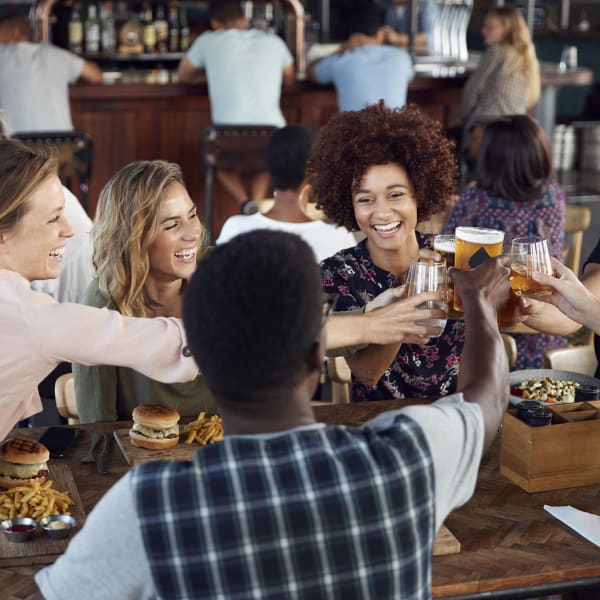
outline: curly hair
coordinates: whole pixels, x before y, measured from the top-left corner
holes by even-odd
[[[313,146],[307,167],[308,182],[311,186],[311,193],[318,206],[331,221],[350,230],[357,230],[358,226],[354,214],[352,196],[370,166],[396,163],[405,169],[413,187],[417,204],[418,220],[424,220],[443,208],[456,189],[457,167],[453,142],[447,139],[442,132],[441,124],[427,116],[415,105],[409,105],[402,109],[389,109],[381,102],[358,111],[341,112],[333,116],[321,130]]]

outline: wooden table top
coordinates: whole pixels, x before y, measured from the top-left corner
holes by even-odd
[[[433,561],[433,597],[438,598],[488,598],[495,592],[503,592],[502,598],[544,595],[591,585],[600,585],[600,549],[567,529],[543,510],[543,505],[569,505],[595,513],[600,513],[600,485],[529,494],[499,474],[500,443],[497,439],[482,461],[476,491],[470,502],[453,512],[446,521],[446,525],[461,543],[461,553],[452,555],[435,557]],[[82,425],[82,434],[63,460],[70,465],[87,514],[110,486],[116,482],[129,468],[115,442],[111,447],[108,476],[97,475],[94,465],[80,464],[79,459],[87,450],[93,431],[105,432],[128,426],[127,422]],[[360,403],[344,405],[315,406],[314,411],[318,421],[356,426],[384,411],[416,402],[407,400]],[[41,567],[0,568],[0,587],[6,600],[29,598],[36,590],[33,576]],[[45,428],[19,429],[18,434],[38,438]]]

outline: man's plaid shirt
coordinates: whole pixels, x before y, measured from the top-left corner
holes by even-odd
[[[382,431],[331,426],[301,428],[269,437],[233,436],[196,452],[192,463],[161,461],[147,463],[133,470],[132,484],[144,543],[158,597],[181,600],[185,598],[269,598],[333,598],[424,599],[430,597],[431,561],[434,532],[434,478],[430,452],[421,428],[407,416],[397,415],[392,426]]]

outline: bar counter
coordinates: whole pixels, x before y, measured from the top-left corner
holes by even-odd
[[[576,590],[600,585],[600,549],[573,533],[543,510],[543,505],[568,505],[597,514],[599,510],[600,485],[529,494],[499,474],[500,443],[497,439],[482,460],[474,497],[464,506],[452,512],[444,523],[461,543],[460,553],[433,557],[432,597],[470,600],[527,598]],[[110,486],[127,471],[128,467],[117,445],[112,443],[108,476],[97,475],[94,465],[80,464],[79,459],[87,452],[93,431],[103,432],[130,426],[129,422],[82,425],[83,432],[64,460],[70,466],[86,512],[90,511]],[[357,426],[385,410],[399,408],[414,401],[400,400],[337,405],[319,406],[314,407],[316,418],[322,422]],[[7,600],[26,600],[36,591],[33,576],[41,566],[0,567],[0,596]],[[16,430],[17,434],[39,438],[44,428]]]
[[[133,160],[161,158],[179,163],[182,167],[185,180],[191,196],[203,213],[204,183],[200,155],[200,137],[203,130],[211,124],[210,109],[206,84],[193,85],[176,83],[158,84],[134,83],[115,83],[96,85],[74,85],[69,89],[74,126],[91,134],[94,144],[93,170],[89,190],[89,212],[93,216],[99,192],[108,179],[121,167]],[[459,109],[464,77],[435,77],[418,75],[409,87],[408,100],[418,104],[431,115],[446,125],[458,124],[460,117]],[[294,90],[282,94],[282,109],[288,123],[302,123],[318,130],[337,110],[336,96],[333,87],[298,81]],[[217,186],[214,205],[213,231],[219,231],[225,219],[240,210],[236,205],[221,194]]]
[[[161,158],[180,163],[191,196],[203,215],[204,181],[200,155],[200,133],[211,123],[207,84],[139,83],[139,74],[132,72],[128,76],[136,79],[134,83],[118,82],[110,84],[70,86],[70,97],[74,126],[92,134],[94,145],[93,168],[89,191],[89,213],[93,216],[99,192],[111,176],[124,165],[134,160]],[[415,76],[408,87],[408,101],[418,104],[424,111],[447,127],[458,125],[461,121],[460,106],[465,79],[478,60],[476,54],[467,64],[439,63],[424,57],[415,65]],[[336,93],[332,87],[299,80],[293,89],[282,94],[282,109],[288,123],[300,123],[318,129],[337,111]],[[557,89],[564,85],[588,85],[593,79],[593,72],[585,68],[559,73],[554,63],[543,63],[542,70],[543,95],[540,103],[546,115],[537,115],[542,123],[553,122]],[[227,217],[238,212],[240,208],[216,187],[212,228],[217,233]]]

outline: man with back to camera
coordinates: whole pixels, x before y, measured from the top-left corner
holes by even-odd
[[[71,131],[73,127],[70,109],[68,85],[80,80],[89,83],[102,83],[102,72],[96,64],[49,43],[33,43],[30,25],[25,17],[15,16],[0,21],[0,105],[4,122],[4,133],[8,135],[23,132],[60,131]]]
[[[192,462],[153,461],[133,468],[103,497],[63,556],[35,577],[45,598],[249,598],[398,598],[418,600],[430,597],[432,547],[435,534],[450,511],[467,501],[474,490],[480,458],[495,436],[508,400],[508,367],[494,308],[508,296],[508,270],[495,259],[470,272],[455,272],[455,282],[465,306],[466,335],[458,386],[461,391],[430,405],[417,405],[385,413],[360,428],[316,423],[310,402],[323,362],[325,312],[318,267],[311,250],[297,235],[262,230],[240,235],[216,249],[200,263],[189,284],[184,303],[184,319],[190,347],[218,403],[225,430],[225,440],[197,451]]]
[[[408,85],[414,74],[411,58],[406,50],[383,44],[385,35],[383,24],[383,12],[375,6],[367,4],[360,11],[355,13],[350,25],[353,32],[347,41],[334,53],[314,62],[309,66],[308,75],[311,80],[324,84],[331,83],[335,86],[339,110],[344,111],[362,110],[367,104],[373,104],[382,99],[389,108],[402,108],[406,103]]]
[[[376,5],[386,10],[386,41],[395,45],[407,46],[409,42],[409,35],[411,26],[410,19],[410,5],[414,0],[372,0]],[[417,20],[417,31],[415,45],[420,48],[425,48],[430,45],[436,20],[439,16],[440,10],[436,0],[417,0],[415,7],[418,11]]]
[[[306,163],[316,135],[314,130],[301,124],[293,124],[274,130],[269,137],[266,153],[267,168],[273,183],[274,204],[268,212],[249,215],[234,215],[225,222],[216,243],[220,244],[225,243],[236,235],[258,229],[269,229],[285,231],[299,235],[311,246],[318,262],[344,249],[357,244],[353,234],[346,229],[320,220],[313,220],[307,214],[309,187],[306,183]]]
[[[293,59],[286,45],[279,36],[254,29],[246,29],[248,23],[238,0],[210,0],[210,23],[213,30],[205,32],[196,39],[178,66],[178,81],[192,83],[203,80],[205,73],[208,86],[212,123],[219,125],[264,125],[280,127],[286,124],[280,107],[281,87],[293,87],[295,78]],[[269,187],[269,178],[266,172],[253,172],[248,191],[239,175],[234,171],[217,169],[216,176],[227,192],[241,204],[243,214],[256,212],[256,205],[252,202],[265,198]]]

